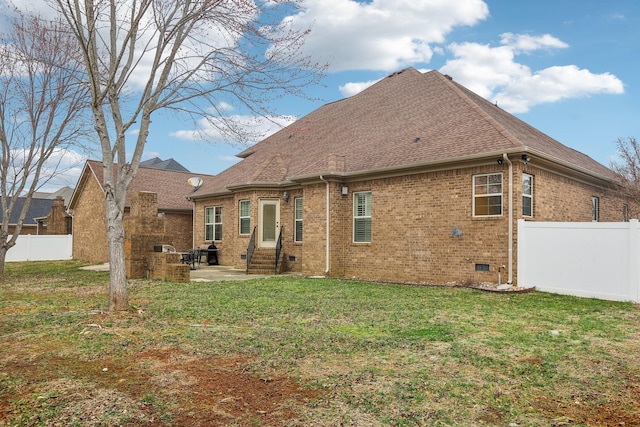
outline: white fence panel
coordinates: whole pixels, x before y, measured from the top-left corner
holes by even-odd
[[[619,223],[601,223],[537,222],[518,220],[518,284],[522,287],[535,287],[539,290],[543,291],[609,300],[639,302],[639,250],[638,220]]]
[[[16,245],[7,251],[6,262],[29,261],[67,260],[72,259],[72,235],[20,235],[16,241]]]

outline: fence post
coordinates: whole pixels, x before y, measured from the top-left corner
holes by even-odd
[[[639,245],[640,243],[638,234],[639,230],[639,223],[637,219],[631,219],[629,222],[629,255],[628,296],[636,303],[640,302],[640,264],[639,260],[640,254],[640,249]]]
[[[527,267],[526,262],[527,258],[526,249],[526,244],[527,238],[525,228],[526,224],[524,219],[518,219],[517,222],[517,265],[516,269],[517,275],[517,285],[523,287],[527,285]],[[508,267],[512,269],[512,266]]]

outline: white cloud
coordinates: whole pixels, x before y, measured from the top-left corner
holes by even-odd
[[[172,133],[169,135],[180,139],[194,141],[221,142],[227,142],[236,135],[243,137],[244,141],[235,140],[235,142],[247,144],[253,144],[271,135],[279,130],[295,121],[297,117],[287,116],[278,116],[260,117],[236,115],[223,118],[217,117],[211,117],[207,119],[202,119],[198,121],[198,128],[193,130],[180,130]]]
[[[533,71],[527,66],[516,61],[516,55],[524,53],[528,54],[543,49],[559,49],[568,48],[567,44],[550,35],[535,36],[506,33],[501,36],[501,46],[493,47],[484,44],[470,43],[450,44],[448,48],[454,58],[447,61],[440,71],[450,75],[461,84],[489,100],[498,102],[501,107],[513,113],[527,112],[531,107],[544,103],[557,102],[564,99],[589,96],[602,93],[619,94],[624,92],[623,84],[617,77],[609,73],[596,74],[575,65],[555,66]]]
[[[75,151],[67,149],[56,149],[46,162],[43,165],[42,173],[40,182],[39,191],[55,191],[63,186],[75,187],[78,180],[87,157],[84,155]]]
[[[349,82],[343,85],[339,86],[339,90],[343,96],[348,97],[352,96],[371,86],[381,80],[379,79],[375,80],[371,80],[364,82]]]
[[[234,110],[234,107],[232,105],[225,102],[220,102],[217,107],[218,110],[221,111],[230,111]]]
[[[567,48],[570,46],[553,36],[547,34],[540,36],[533,36],[526,34],[503,33],[501,36],[501,44],[508,46],[515,52],[528,52],[541,49],[562,48]]]
[[[514,80],[493,96],[495,100],[500,100],[500,105],[511,112],[526,112],[532,106],[544,103],[558,102],[564,99],[584,97],[601,93],[620,94],[624,92],[623,84],[618,78],[609,73],[595,74],[585,69],[580,69],[574,65],[567,66],[556,66],[547,68],[530,75]]]
[[[429,63],[434,52],[431,44],[444,42],[446,35],[458,26],[470,26],[488,17],[489,11],[487,5],[481,0],[438,1],[428,0],[374,0],[367,2],[358,2],[351,0],[303,0],[301,12],[286,19],[295,29],[312,28],[305,41],[304,49],[306,53],[321,61],[329,61],[331,71],[356,70],[380,70],[393,71],[417,63]]]

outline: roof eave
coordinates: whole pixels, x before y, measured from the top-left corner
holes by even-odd
[[[504,154],[516,154],[524,152],[520,147],[516,149],[510,149],[445,159],[440,159],[431,161],[419,162],[384,168],[357,171],[340,173],[333,171],[322,172],[291,178],[292,181],[299,183],[317,181],[322,179],[329,180],[351,181],[370,178],[380,178],[411,174],[421,173],[427,171],[444,170],[455,169],[475,165],[479,163],[486,164],[496,161]]]
[[[381,178],[432,171],[456,169],[483,164],[489,164],[502,158],[504,153],[510,156],[527,154],[538,160],[543,159],[546,165],[555,165],[572,172],[573,174],[582,178],[586,177],[616,185],[620,184],[617,180],[544,153],[527,147],[516,147],[508,149],[499,150],[466,156],[415,163],[385,168],[339,173],[332,171],[320,172],[291,178],[291,181],[298,183],[308,183],[326,180],[341,181],[345,182],[371,178]]]
[[[487,152],[465,156],[441,159],[430,161],[414,163],[390,167],[349,172],[321,171],[299,176],[291,177],[289,181],[275,182],[245,182],[227,186],[224,190],[196,195],[190,195],[189,199],[193,200],[213,197],[228,196],[239,191],[251,189],[275,189],[300,184],[327,181],[335,181],[346,182],[372,178],[384,178],[403,175],[422,173],[426,171],[451,170],[496,162],[505,154],[512,156],[527,154],[532,157],[534,162],[542,161],[542,166],[560,168],[579,178],[588,179],[615,185],[620,185],[618,181],[612,178],[525,146]]]
[[[555,165],[560,166],[567,170],[570,170],[575,175],[582,177],[589,177],[600,181],[604,181],[610,184],[617,185],[621,185],[621,182],[611,177],[606,176],[558,158],[533,149],[526,148],[523,152],[531,155],[534,159],[542,159],[547,166]]]
[[[230,185],[221,190],[198,194],[197,195],[191,194],[186,197],[190,200],[196,200],[200,199],[233,195],[234,193],[245,190],[251,190],[262,189],[266,190],[273,189],[278,189],[295,185],[297,183],[290,181],[282,181],[278,182],[243,182]]]

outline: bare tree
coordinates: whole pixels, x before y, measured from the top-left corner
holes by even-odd
[[[0,193],[3,218],[0,230],[0,280],[3,276],[7,251],[14,246],[23,226],[34,192],[64,170],[57,165],[50,166],[53,156],[65,151],[71,145],[79,144],[83,139],[82,111],[86,109],[87,90],[77,79],[84,75],[79,72],[81,64],[75,41],[67,31],[60,30],[67,25],[62,21],[46,22],[35,16],[29,16],[16,11],[0,45],[0,141],[2,149],[0,164]],[[18,209],[17,222],[10,231],[10,219]],[[19,197],[23,202],[20,208],[18,203]]]
[[[627,138],[619,138],[616,142],[619,160],[613,160],[610,165],[611,169],[619,175],[622,182],[620,189],[621,196],[626,200],[630,202],[628,205],[629,210],[628,214],[632,217],[637,218],[640,213],[640,144],[635,137],[629,137]]]
[[[78,41],[83,57],[90,89],[91,107],[102,152],[110,269],[110,311],[128,310],[128,296],[125,272],[123,216],[126,192],[137,171],[150,128],[152,114],[162,108],[189,115],[192,119],[205,118],[236,141],[246,138],[246,133],[222,114],[218,107],[222,102],[247,108],[255,114],[266,116],[270,99],[287,94],[301,95],[304,87],[318,81],[325,69],[299,54],[307,31],[298,32],[282,23],[283,12],[292,13],[296,6],[294,0],[49,0],[66,19]],[[137,132],[132,143],[126,140],[135,126]]]

